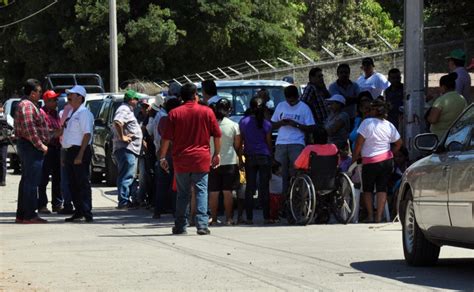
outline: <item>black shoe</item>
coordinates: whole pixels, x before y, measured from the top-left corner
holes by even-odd
[[[58,212],[57,210],[57,214],[66,215],[71,215],[75,213],[74,209],[66,208],[62,208],[64,209],[60,209]]]
[[[172,234],[177,235],[183,235],[187,234],[187,231],[184,229],[179,229],[175,227],[173,227],[172,230]]]
[[[92,223],[94,220],[92,216],[88,216],[86,217],[85,218],[85,222],[88,223]]]
[[[75,222],[79,221],[84,218],[82,215],[75,215],[77,214],[73,215],[72,217],[68,218],[65,219],[65,222]]]
[[[6,186],[6,182],[2,181],[4,182],[0,182],[0,186]]]
[[[198,229],[197,232],[198,235],[209,235],[211,233],[209,229],[208,228],[204,228],[202,229]]]

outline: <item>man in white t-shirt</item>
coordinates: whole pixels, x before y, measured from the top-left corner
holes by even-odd
[[[305,145],[305,133],[311,133],[315,126],[315,122],[311,110],[309,106],[299,100],[299,93],[297,87],[292,85],[285,88],[285,92],[286,101],[279,103],[271,119],[274,128],[278,129],[278,135],[276,143],[275,159],[281,164],[282,170],[282,191],[286,194],[288,187],[289,178],[295,174],[294,166],[294,162],[302,151]]]
[[[383,95],[384,90],[388,88],[391,84],[384,75],[375,71],[375,67],[373,59],[369,57],[362,59],[362,65],[361,69],[365,72],[358,78],[357,83],[361,92],[367,91],[371,93],[373,99],[375,99],[382,95]]]

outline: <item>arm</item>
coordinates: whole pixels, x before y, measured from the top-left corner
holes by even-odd
[[[124,135],[123,127],[123,123],[119,121],[115,120],[114,123],[115,128],[118,134],[119,141],[120,140],[124,142],[129,143],[132,141],[132,140],[130,136],[128,136]]]
[[[272,152],[273,145],[272,138],[272,133],[270,130],[266,135],[266,142],[268,147],[270,151],[271,154]]]
[[[391,149],[392,153],[397,153],[400,149],[401,148],[403,143],[402,139],[398,139],[397,141],[393,143]]]
[[[159,162],[161,167],[167,172],[169,172],[169,165],[166,159],[166,154],[168,151],[170,144],[170,140],[165,139],[161,139],[161,146],[159,150]]]
[[[442,109],[441,109],[437,107],[433,107],[430,109],[430,113],[428,114],[427,121],[431,124],[436,124],[439,120],[441,115]]]
[[[362,145],[364,144],[365,140],[365,138],[360,134],[358,134],[355,144],[352,160],[351,164],[358,161],[360,157],[361,153]]]
[[[214,153],[211,162],[213,168],[215,168],[219,166],[220,164],[220,154],[221,142],[221,138],[219,137],[213,137],[214,147]]]
[[[242,138],[241,136],[242,134],[238,135],[235,135],[234,138],[234,148],[238,157],[239,161],[239,165],[241,164],[242,160],[242,150],[241,152],[242,144]]]
[[[83,157],[85,150],[88,145],[91,138],[91,134],[89,133],[85,133],[87,134],[84,134],[81,144],[81,147],[74,161],[74,164],[77,165],[82,164]]]

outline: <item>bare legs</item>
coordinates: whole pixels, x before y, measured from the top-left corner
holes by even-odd
[[[232,224],[233,212],[233,202],[232,191],[228,190],[227,191],[223,191],[224,199],[224,205],[226,220],[226,224]],[[220,192],[211,192],[210,195],[209,199],[209,203],[210,207],[212,220],[213,222],[217,222],[218,203],[219,193]]]
[[[367,220],[368,221],[374,221],[377,223],[381,222],[384,210],[385,205],[387,200],[387,193],[385,192],[378,192],[376,193],[377,199],[377,210],[375,218],[374,217],[373,198],[373,194],[369,192],[364,192],[363,195],[363,203],[368,215]]]

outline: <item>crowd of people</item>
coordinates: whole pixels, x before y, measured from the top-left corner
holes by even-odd
[[[339,156],[339,168],[346,172],[353,163],[362,164],[362,177],[354,180],[362,192],[362,205],[365,210],[365,222],[381,222],[384,206],[393,192],[392,187],[408,165],[408,152],[403,146],[399,130],[403,123],[404,90],[400,70],[393,68],[388,73],[388,78],[376,71],[373,58],[364,58],[361,65],[362,75],[355,81],[351,81],[351,71],[348,63],[337,66],[337,80],[326,87],[322,68],[312,68],[308,75],[309,81],[301,95],[298,87],[290,85],[284,89],[285,100],[273,107],[271,96],[267,90],[261,89],[250,101],[244,116],[238,123],[231,120],[232,102],[219,96],[215,82],[209,79],[201,83],[202,100],[199,96],[196,85],[171,83],[166,93],[149,100],[131,89],[125,92],[123,102],[116,110],[113,120],[113,154],[117,167],[117,209],[125,210],[146,207],[153,208],[153,218],[158,219],[165,213],[173,213],[176,221],[171,233],[182,234],[187,232],[187,226],[195,225],[199,235],[210,234],[209,225],[219,224],[219,198],[222,193],[225,219],[222,224],[254,224],[255,195],[258,190],[259,206],[263,209],[263,224],[272,224],[278,221],[278,214],[275,210],[275,197],[285,198],[288,191],[290,179],[298,169],[307,169],[311,152],[324,156]],[[65,220],[93,222],[90,176],[91,147],[93,128],[93,115],[84,105],[86,94],[84,87],[78,85],[66,91],[68,103],[62,112],[57,111],[58,92],[46,91],[43,95],[39,81],[31,79],[26,82],[24,89],[25,96],[19,104],[15,119],[15,132],[17,139],[17,149],[23,166],[19,189],[16,223],[47,223],[37,213],[48,214],[46,187],[51,177],[51,202],[53,212],[73,215]],[[465,53],[457,49],[448,56],[451,73],[440,79],[441,96],[430,101],[431,106],[425,117],[432,132],[442,137],[449,126],[470,101],[470,79],[464,67]],[[234,222],[234,194],[236,194],[238,214]],[[37,103],[42,96],[45,105],[40,109]],[[277,131],[276,142],[272,138],[273,131]],[[376,207],[373,202],[374,193],[377,199]]]

